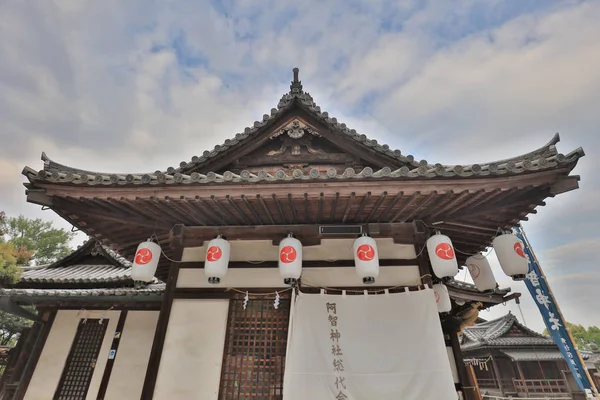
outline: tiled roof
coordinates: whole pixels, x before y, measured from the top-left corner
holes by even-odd
[[[550,337],[542,335],[530,329],[519,323],[515,316],[511,312],[500,318],[490,321],[478,324],[470,327],[466,327],[463,331],[461,348],[464,350],[471,350],[482,347],[508,347],[532,345],[537,346],[552,346],[556,344]],[[519,336],[515,337],[509,336],[505,336],[513,326],[516,326],[524,333],[528,336]]]
[[[561,353],[558,349],[554,350],[543,349],[543,350],[534,351],[532,350],[505,350],[501,351],[509,357],[514,361],[551,361],[560,360],[564,359]]]
[[[20,282],[24,282],[77,283],[110,282],[128,280],[131,276],[131,267],[127,268],[117,267],[113,265],[88,265],[82,264],[80,265],[74,265],[66,267],[52,268],[46,266],[34,268],[23,268],[23,273]]]
[[[0,296],[6,296],[24,298],[32,298],[32,299],[44,297],[63,298],[85,298],[92,301],[94,297],[111,296],[141,296],[162,295],[165,289],[165,283],[155,283],[139,289],[129,288],[116,288],[94,289],[10,289],[0,288]]]
[[[19,286],[29,283],[86,283],[117,282],[130,280],[132,264],[127,260],[112,250],[93,239],[90,239],[69,255],[49,265],[26,267],[22,267],[22,276],[19,282]]]
[[[466,283],[468,282],[458,281],[453,279],[444,283],[447,286],[455,288],[461,290],[479,293],[481,293],[474,284]],[[511,288],[503,288],[505,289],[496,288],[492,294],[505,295],[511,291]]]
[[[533,151],[516,157],[483,164],[461,165],[452,165],[432,164],[425,160],[417,161],[413,155],[403,155],[400,150],[392,150],[387,144],[379,144],[376,140],[370,139],[341,123],[318,106],[309,93],[303,91],[295,69],[290,91],[282,96],[277,107],[240,133],[198,156],[194,156],[190,161],[182,161],[178,167],[170,167],[165,170],[145,173],[105,173],[88,171],[70,167],[54,162],[43,153],[44,169],[39,171],[25,166],[23,173],[31,181],[44,181],[69,184],[104,185],[138,185],[193,184],[279,182],[302,180],[308,181],[323,180],[374,179],[418,179],[435,178],[501,176],[548,170],[564,167],[574,167],[578,159],[584,155],[583,149],[579,148],[565,155],[557,152],[556,145],[560,139],[558,133],[545,146]],[[216,157],[226,154],[227,150],[235,147],[242,146],[266,128],[274,123],[275,119],[294,106],[298,106],[332,129],[342,133],[347,137],[380,154],[389,160],[390,165],[375,171],[368,166],[358,173],[350,167],[342,173],[333,168],[323,173],[316,169],[312,169],[306,173],[300,169],[295,169],[289,173],[282,169],[273,175],[263,169],[255,174],[245,170],[238,174],[228,171],[221,174],[215,172],[199,173],[195,171]],[[404,164],[399,168],[391,166],[395,164]]]

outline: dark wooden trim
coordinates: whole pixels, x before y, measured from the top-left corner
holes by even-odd
[[[113,335],[113,340],[110,349],[115,351],[115,355],[111,360],[110,356],[107,361],[97,396],[97,400],[104,400],[107,391],[111,373],[116,359],[116,354],[118,350],[119,345],[127,315],[128,310],[123,310],[120,314],[115,331]],[[117,338],[117,332],[119,335]]]
[[[87,377],[83,377],[83,387],[78,388],[84,392],[87,398],[88,393],[98,361],[108,326],[110,320],[106,319],[104,323],[96,323],[104,320],[96,317],[87,319],[79,319],[75,335],[72,341],[67,358],[62,368],[62,372],[58,384],[54,390],[53,400],[59,400],[65,395],[61,393],[63,388],[71,386],[75,382],[80,383],[82,378],[76,378],[69,374],[70,365],[77,368],[77,365],[81,366],[76,359],[82,355],[77,353],[77,349],[81,350],[79,344],[87,343],[89,345],[90,341],[89,337],[85,337],[85,333],[87,327],[95,327],[101,330],[101,335],[98,335],[98,345],[93,354],[93,363],[90,367],[90,373]]]
[[[22,400],[26,393],[36,367],[55,319],[57,312],[56,310],[50,310],[44,312],[43,320],[46,317],[38,336],[24,371],[18,388],[12,400]]]
[[[465,391],[465,388],[469,387],[469,381],[468,376],[464,362],[457,333],[458,332],[448,332],[449,337],[453,355],[457,370],[459,379],[459,388],[463,393],[465,400],[476,400],[473,396],[471,391]]]
[[[179,288],[174,291],[174,299],[231,299],[245,296],[242,292],[247,292],[251,295],[255,294],[279,292],[281,298],[288,298],[290,295],[289,287],[272,287],[268,288],[235,288],[238,290],[232,290],[229,288]],[[330,294],[336,294],[346,290],[348,294],[362,294],[366,290],[373,294],[383,294],[385,290],[389,286],[349,286],[347,287],[330,287],[325,291]],[[425,285],[399,286],[389,290],[390,293],[395,293],[404,292],[405,290],[412,291],[423,290],[427,285],[430,289],[432,284],[423,284]],[[320,288],[309,286],[303,286],[300,284],[298,289],[304,293],[320,293]]]
[[[338,267],[355,267],[355,261],[353,260],[319,261],[305,261],[302,262],[303,268],[315,268]],[[265,261],[257,263],[238,261],[229,261],[228,268],[238,269],[241,268],[278,268],[278,261]],[[418,265],[418,259],[380,259],[378,264],[382,267],[393,266],[414,266]],[[205,262],[182,262],[180,268],[185,269],[203,269]]]
[[[228,313],[226,325],[226,331],[225,335],[226,335],[224,342],[222,354],[222,359],[221,372],[219,376],[219,386],[218,399],[222,398],[223,385],[221,384],[222,380],[223,371],[224,371],[227,360],[227,355],[229,331],[229,327],[230,327],[233,314],[232,304],[233,303],[229,302],[228,307]]]
[[[417,256],[416,258],[422,284],[432,284],[433,273],[426,247],[426,242],[430,235],[429,228],[421,222],[417,222],[413,222],[414,244],[415,252]]]
[[[140,400],[151,400],[153,397],[161,358],[168,326],[173,301],[179,273],[180,265],[179,261],[173,261],[171,265],[169,274],[158,320],[147,368]],[[183,249],[181,245],[180,231],[176,232],[172,230],[171,242],[175,249],[175,260],[181,260]]]
[[[84,299],[71,299],[65,298],[58,300],[36,300],[35,303],[38,307],[53,309],[68,310],[79,310],[84,307],[87,310],[105,310],[111,307],[115,310],[124,310],[126,309],[130,311],[135,310],[146,311],[144,310],[157,311],[161,309],[161,300],[147,302],[110,303],[110,302],[99,303],[97,299],[91,299],[95,301],[92,303]],[[28,301],[20,301],[17,297],[16,303],[20,305],[28,305],[32,304],[32,298],[27,298],[22,299]],[[157,293],[157,298],[164,295]]]
[[[300,240],[306,239],[349,238],[358,237],[353,234],[320,234],[319,227],[327,225],[313,224],[291,224],[287,225],[270,225],[248,226],[239,225],[217,226],[187,226],[177,225],[182,232],[182,247],[192,247],[201,246],[204,241],[210,240],[220,234],[231,240],[238,239],[265,240],[273,240],[278,237],[282,239],[291,232]],[[413,244],[414,238],[413,223],[368,223],[362,224],[364,232],[375,238],[394,238],[395,243]],[[331,226],[338,226],[343,224],[335,225]]]
[[[276,291],[283,291],[290,288],[281,286],[283,287],[265,288],[236,288],[238,291],[228,288],[177,288],[174,293],[174,299],[229,299],[236,298],[244,295],[237,291],[253,293],[272,293]],[[280,293],[280,297],[284,298],[288,291]]]

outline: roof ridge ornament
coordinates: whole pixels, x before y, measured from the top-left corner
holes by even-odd
[[[299,79],[299,68],[295,67],[294,69],[293,67],[293,81],[291,81],[290,90],[290,94],[295,95],[302,94],[303,92],[303,88],[300,80]]]

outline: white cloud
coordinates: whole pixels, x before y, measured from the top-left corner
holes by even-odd
[[[0,162],[0,207],[8,212],[50,219],[69,229],[65,222],[25,202],[20,171],[25,164],[40,169],[39,153],[43,150],[57,161],[86,169],[108,171],[153,171],[188,160],[241,131],[275,106],[289,84],[292,66],[299,66],[304,87],[326,111],[360,132],[432,162],[469,163],[507,157],[536,148],[559,130],[564,138],[558,150],[566,152],[583,145],[588,154],[576,171],[583,175],[580,190],[551,199],[525,226],[566,314],[576,322],[597,324],[600,317],[587,300],[594,291],[592,274],[578,287],[576,274],[591,273],[594,260],[590,250],[597,229],[600,179],[594,168],[600,141],[595,132],[599,124],[600,60],[600,4],[596,2],[568,3],[527,13],[508,10],[504,2],[480,2],[465,0],[451,4],[383,1],[286,2],[226,1],[221,13],[208,2],[152,3],[133,1],[75,2],[47,1],[25,6],[15,1],[0,4]],[[523,308],[529,320],[541,324],[533,305],[524,295]],[[571,261],[568,277],[564,274],[566,262]]]

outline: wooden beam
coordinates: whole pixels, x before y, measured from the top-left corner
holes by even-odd
[[[302,268],[317,268],[340,267],[355,267],[355,260],[317,261],[308,261],[304,260],[302,263]],[[258,264],[254,262],[230,261],[227,268],[239,269],[250,268],[278,268],[278,261],[264,261]],[[378,264],[382,267],[393,266],[413,266],[418,265],[418,259],[380,259]],[[203,269],[205,263],[200,261],[198,262],[182,262],[180,268],[187,269]]]
[[[414,246],[418,264],[421,282],[424,284],[432,284],[433,272],[430,263],[429,257],[426,248],[426,242],[430,235],[430,230],[423,222],[412,222],[414,238]]]
[[[141,395],[141,400],[152,399],[154,392],[162,354],[171,312],[180,266],[179,262],[183,253],[183,246],[177,246],[176,251],[175,262],[171,263],[169,274],[158,320],[147,368]],[[180,241],[178,235],[178,231],[173,236],[172,243],[177,245]]]
[[[54,322],[57,312],[56,310],[44,311],[42,318],[44,322],[38,334],[33,348],[22,375],[20,382],[13,399],[23,399],[27,391],[30,382],[40,357]]]
[[[128,310],[122,310],[120,314],[115,331],[115,333],[119,332],[119,336],[113,335],[113,340],[111,346],[111,350],[115,350],[115,355],[107,360],[97,396],[96,399],[99,400],[104,400],[106,395],[110,378],[116,357],[118,354],[118,349],[126,319]]]
[[[273,240],[284,237],[291,232],[300,240],[304,238],[309,239],[320,238],[318,239],[335,238],[353,238],[357,236],[353,234],[320,234],[319,230],[320,226],[341,226],[339,225],[291,225],[231,226],[194,226],[192,227],[179,225],[182,232],[182,243],[184,247],[196,247],[201,246],[204,241],[212,239],[218,235],[226,236],[230,240]],[[413,244],[414,239],[414,235],[412,223],[376,223],[374,224],[362,224],[363,230],[367,233],[376,238],[394,238],[397,243]]]

